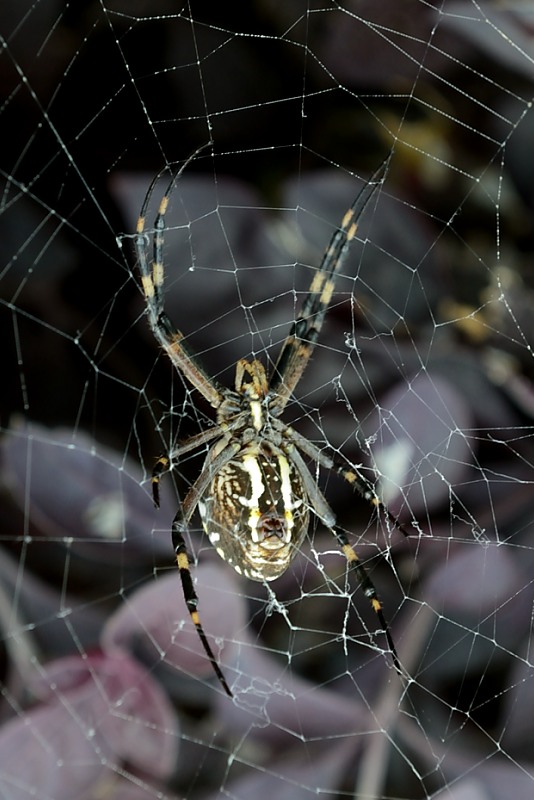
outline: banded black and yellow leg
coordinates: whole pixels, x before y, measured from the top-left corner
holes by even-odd
[[[355,573],[361,589],[370,602],[385,635],[389,650],[390,650],[394,665],[398,673],[402,675],[402,671],[396,648],[389,630],[389,626],[385,618],[382,605],[375,588],[366,570],[349,541],[347,537],[342,531],[335,527],[330,530],[336,538],[348,562],[350,569]]]
[[[354,470],[348,469],[343,465],[331,459],[332,468],[352,486],[353,486],[363,499],[367,501],[370,505],[383,514],[394,527],[406,537],[408,537],[409,533],[402,523],[392,514],[389,511],[377,495],[372,486],[364,476]]]
[[[172,539],[181,580],[185,600],[188,611],[207,656],[218,679],[228,696],[232,697],[233,695],[212,651],[200,621],[198,610],[198,597],[194,588],[190,566],[182,531],[182,517],[180,511],[175,518],[172,525]]]
[[[288,439],[303,453],[328,470],[336,472],[356,490],[360,496],[374,508],[382,513],[394,527],[406,537],[410,535],[405,526],[393,515],[386,508],[376,493],[371,483],[359,472],[353,469],[347,468],[346,464],[336,458],[323,449],[319,449],[314,443],[310,441],[293,429],[287,426],[283,426],[276,420],[274,425],[281,430]]]
[[[159,486],[162,475],[169,471],[172,467],[172,465],[179,462],[182,456],[197,448],[209,443],[215,438],[220,438],[222,434],[229,433],[237,426],[237,422],[233,424],[222,424],[219,426],[207,429],[198,434],[192,436],[183,443],[174,448],[168,455],[162,455],[157,461],[152,472],[151,478],[152,492],[154,504],[158,509],[160,506],[160,501]]]
[[[156,508],[160,508],[160,502],[159,485],[162,474],[168,471],[171,462],[167,456],[161,456],[156,463],[152,472],[151,481],[153,501]]]
[[[402,675],[402,671],[395,646],[376,590],[364,567],[350,543],[346,535],[337,525],[336,518],[324,496],[317,486],[302,457],[297,448],[298,445],[302,451],[313,457],[322,464],[319,458],[313,455],[314,451],[321,452],[310,442],[311,451],[299,445],[302,437],[291,429],[286,428],[290,438],[284,444],[284,448],[300,476],[314,512],[317,516],[336,538],[340,547],[348,562],[350,568],[355,574],[363,592],[370,602],[384,632],[389,649],[391,653],[396,670]]]
[[[218,408],[223,399],[221,388],[215,380],[212,381],[198,361],[189,350],[182,334],[173,324],[164,311],[164,286],[165,274],[163,258],[165,219],[171,193],[175,183],[191,158],[172,178],[160,203],[154,225],[152,258],[149,259],[147,251],[148,240],[145,231],[146,216],[150,200],[161,173],[155,177],[148,191],[137,222],[135,244],[144,295],[147,307],[150,325],[155,336],[175,366],[206,399],[214,408]],[[203,149],[199,148],[192,158]]]
[[[323,257],[321,264],[312,281],[299,316],[294,322],[289,334],[283,345],[271,377],[269,388],[274,397],[271,403],[271,412],[276,416],[280,415],[300,379],[315,348],[335,287],[335,277],[343,265],[351,244],[357,233],[360,216],[378,188],[382,185],[388,164],[386,160],[363,188],[351,207],[346,211],[340,226],[333,234]]]

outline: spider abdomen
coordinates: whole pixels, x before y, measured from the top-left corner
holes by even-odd
[[[210,541],[220,556],[246,577],[259,581],[276,579],[284,572],[300,547],[308,529],[309,507],[307,495],[300,476],[292,461],[280,447],[256,441],[245,446],[215,474],[209,488],[199,506],[202,522]]]

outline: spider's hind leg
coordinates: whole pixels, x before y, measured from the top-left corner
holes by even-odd
[[[157,461],[153,469],[151,477],[152,495],[155,508],[160,508],[160,500],[159,485],[162,475],[170,469],[171,462],[168,456],[162,455]]]
[[[347,560],[350,569],[355,573],[361,589],[370,602],[383,630],[392,659],[397,672],[402,675],[402,670],[394,642],[390,632],[389,626],[383,612],[383,607],[376,590],[366,570],[353,547],[349,542],[345,533],[336,526],[332,526],[330,529],[332,533],[336,538],[341,549]]]
[[[181,508],[177,513],[172,524],[172,539],[175,552],[177,565],[179,569],[183,592],[186,605],[191,618],[206,654],[218,679],[228,696],[232,697],[233,695],[212,651],[202,626],[198,612],[198,597],[194,588],[183,532],[185,525]]]
[[[392,525],[406,537],[410,534],[402,522],[390,513],[379,497],[371,483],[357,469],[349,468],[340,460],[322,450],[292,428],[285,426],[284,433],[300,451],[324,468],[336,472],[354,488],[362,498],[376,510],[382,513]]]
[[[299,451],[300,450],[323,466],[336,469],[336,465],[310,442],[287,426],[285,432],[287,439],[283,447],[299,473],[314,513],[335,537],[342,551],[346,558],[350,569],[354,572],[363,592],[368,599],[379,621],[387,642],[395,668],[399,674],[403,674],[397,652],[383,610],[382,604],[372,581],[345,533],[338,527],[335,515],[307,467]],[[374,506],[382,505],[373,492],[370,484],[364,479],[355,485],[359,492],[365,497],[364,490],[371,492],[375,502],[371,501]],[[337,471],[341,472],[341,468],[337,467]]]

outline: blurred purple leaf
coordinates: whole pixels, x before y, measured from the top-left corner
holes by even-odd
[[[72,653],[74,635],[79,646],[85,649],[96,646],[103,619],[103,611],[43,582],[27,568],[23,570],[20,562],[11,557],[4,549],[0,554],[0,628],[6,651],[4,685],[9,688],[8,696],[19,698],[25,696],[29,679],[34,672],[34,660],[36,656],[47,661]]]
[[[22,510],[28,514],[33,525],[48,539],[74,541],[74,548],[77,553],[106,564],[115,559],[123,564],[124,556],[121,545],[128,541],[128,560],[142,561],[156,552],[169,552],[168,539],[151,535],[158,515],[147,493],[140,486],[143,476],[140,467],[106,446],[98,445],[87,435],[61,428],[50,430],[36,424],[18,429],[13,428],[4,436],[0,445],[0,480],[7,487]],[[163,496],[163,511],[172,516],[172,510]]]
[[[439,377],[460,392],[467,404],[478,428],[493,429],[500,430],[504,428],[512,428],[520,423],[518,414],[510,404],[504,393],[505,386],[502,384],[509,380],[509,375],[502,383],[495,380],[494,373],[497,372],[498,360],[490,349],[481,360],[480,354],[460,347],[452,339],[448,344],[447,351],[433,361],[430,374]]]
[[[124,605],[110,618],[102,637],[102,645],[106,653],[118,648],[134,651],[152,669],[162,662],[171,668],[177,690],[181,682],[180,672],[210,680],[216,689],[217,717],[225,730],[239,736],[250,729],[251,721],[262,721],[255,734],[260,737],[280,739],[281,732],[307,739],[326,734],[337,736],[364,730],[369,726],[368,709],[355,701],[350,701],[294,675],[285,660],[277,660],[252,637],[246,628],[244,596],[240,593],[234,573],[226,565],[205,563],[194,568],[194,578],[199,600],[199,611],[203,627],[217,659],[235,696],[233,703],[218,686],[211,667],[185,607],[178,571],[143,587],[127,598]]]
[[[178,670],[194,676],[216,679],[185,605],[178,568],[165,576],[143,586],[126,598],[124,603],[108,620],[102,635],[102,646],[107,653],[119,648],[134,651],[151,667],[161,662],[172,668],[174,674]],[[238,662],[239,638],[245,626],[246,609],[243,597],[238,590],[237,579],[232,570],[221,562],[200,564],[192,570],[195,587],[199,597],[199,613],[205,633],[227,679],[231,679],[231,668]],[[175,683],[180,682],[177,674]]]
[[[514,557],[505,547],[492,544],[485,545],[475,542],[471,545],[451,546],[447,557],[441,560],[423,585],[421,593],[426,605],[434,612],[439,623],[432,634],[430,658],[436,658],[433,668],[434,673],[446,671],[450,681],[459,672],[463,675],[476,669],[484,669],[491,662],[494,668],[501,662],[508,661],[523,636],[529,631],[532,606],[534,598],[534,587],[527,573],[522,569],[520,560]]]
[[[476,766],[464,762],[464,769],[470,773],[466,776],[460,775],[441,792],[433,795],[435,800],[502,800],[507,797],[516,800],[531,800],[534,775],[534,762],[516,763],[510,763],[505,756],[494,756],[491,760],[487,760]]]
[[[49,664],[31,687],[41,703],[8,722],[0,729],[0,787],[11,800],[28,797],[38,788],[40,797],[70,800],[75,797],[89,797],[109,772],[113,773],[126,763],[134,771],[160,779],[168,778],[174,766],[179,739],[176,718],[164,694],[148,673],[124,653],[115,653],[111,656],[92,655],[85,658],[69,657]]]
[[[162,791],[161,787],[152,785],[144,779],[142,780],[137,779],[129,780],[126,775],[114,775],[114,781],[107,784],[101,789],[104,800],[183,800],[183,798],[170,793],[169,791]],[[95,800],[95,795],[91,794],[86,800]],[[96,797],[100,800],[100,796]]]
[[[504,752],[513,754],[516,759],[533,761],[532,750],[532,743],[534,736],[534,669],[531,662],[530,655],[532,651],[532,638],[525,641],[525,659],[521,657],[524,653],[518,652],[519,658],[515,660],[508,675],[508,688],[504,696],[501,708],[502,735],[500,741]]]
[[[350,737],[348,740],[335,740],[318,742],[308,742],[304,754],[301,748],[285,749],[283,759],[270,761],[268,769],[254,770],[228,783],[223,794],[219,792],[211,794],[208,800],[216,800],[223,797],[231,797],[235,800],[248,800],[252,797],[266,798],[271,797],[277,800],[309,800],[321,795],[335,796],[348,770],[353,768],[357,753],[364,740]]]
[[[406,516],[407,508],[413,517],[423,516],[449,501],[451,489],[466,480],[473,455],[471,447],[463,431],[470,429],[472,422],[470,411],[463,397],[452,384],[441,377],[423,373],[408,383],[398,384],[380,400],[380,407],[365,423],[364,437],[371,441],[372,457],[380,476],[381,496],[392,514]]]
[[[347,698],[312,683],[296,675],[288,664],[272,656],[246,633],[242,638],[239,662],[239,676],[233,687],[236,696],[234,704],[226,703],[222,695],[217,698],[218,714],[226,731],[231,731],[236,736],[243,736],[250,730],[251,720],[256,724],[255,737],[264,740],[285,741],[287,746],[295,739],[308,741],[315,738],[336,737],[360,733],[372,726],[368,707],[359,701],[357,697]],[[395,674],[390,678],[395,681]]]
[[[491,797],[483,783],[478,780],[471,777],[457,779],[452,790],[450,785],[444,790],[438,793],[434,796],[434,800],[491,800]]]
[[[522,572],[520,562],[513,557],[506,547],[493,544],[484,545],[473,542],[472,545],[464,544],[455,547],[451,544],[449,557],[438,564],[426,584],[424,594],[426,601],[448,618],[458,613],[473,613],[483,619],[503,608],[503,604],[512,603],[522,587],[530,586],[528,575]],[[477,592],[472,592],[475,584]]]
[[[328,13],[322,25],[316,27],[321,31],[319,55],[320,62],[325,64],[329,74],[337,76],[335,80],[367,87],[378,87],[390,91],[396,86],[410,85],[420,77],[421,65],[424,61],[425,71],[447,74],[451,61],[467,58],[467,47],[442,31],[442,25],[438,25],[432,3],[425,4],[422,8],[415,0],[406,0],[401,3],[384,0],[378,4],[369,0],[352,0],[338,9],[338,13]]]

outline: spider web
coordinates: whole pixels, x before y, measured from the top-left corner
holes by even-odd
[[[2,335],[0,615],[3,649],[0,737],[0,798],[52,800],[88,798],[441,798],[467,800],[533,797],[534,777],[532,753],[533,477],[533,116],[534,76],[531,5],[470,0],[294,3],[41,2],[1,4],[0,322]],[[386,179],[369,204],[337,283],[320,342],[284,418],[317,444],[365,474],[409,533],[407,537],[355,496],[341,479],[309,465],[379,592],[405,674],[399,678],[370,604],[347,574],[346,563],[330,533],[314,522],[307,543],[285,575],[268,586],[242,579],[214,553],[195,518],[189,541],[203,625],[235,696],[229,700],[216,680],[185,611],[168,530],[177,507],[201,468],[205,451],[189,454],[163,482],[161,510],[150,504],[150,473],[159,454],[213,422],[213,412],[172,369],[149,332],[132,246],[136,220],[150,181],[161,168],[174,169],[204,143],[176,186],[168,213],[165,243],[167,311],[212,376],[231,387],[237,359],[256,357],[271,367],[343,212],[379,165],[388,159]],[[160,183],[146,221],[149,233],[163,187]]]

